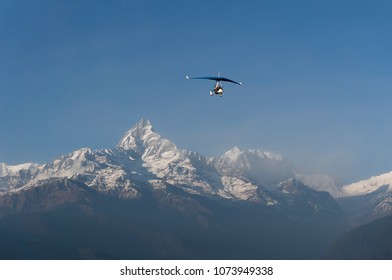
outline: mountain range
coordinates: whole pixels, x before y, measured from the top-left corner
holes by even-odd
[[[27,163],[12,166],[0,163],[0,246],[4,249],[0,255],[3,259],[38,258],[50,259],[63,258],[112,258],[116,259],[143,258],[149,259],[180,258],[232,258],[236,259],[257,258],[293,259],[310,258],[321,258],[331,243],[351,225],[357,225],[391,213],[390,200],[392,179],[384,175],[343,187],[327,175],[300,175],[291,163],[279,154],[258,150],[233,148],[219,157],[206,157],[197,153],[180,149],[172,142],[156,133],[148,119],[141,119],[133,128],[126,132],[115,148],[95,150],[83,148],[45,164]]]

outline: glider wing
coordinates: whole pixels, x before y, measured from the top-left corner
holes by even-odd
[[[187,79],[205,79],[219,81],[230,82],[238,85],[242,85],[242,83],[241,82],[237,82],[233,80],[227,78],[221,77],[192,77],[186,76]]]

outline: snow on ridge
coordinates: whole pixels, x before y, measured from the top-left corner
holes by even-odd
[[[236,160],[242,153],[243,155],[243,151],[241,150],[236,146],[234,147],[228,151],[224,153],[222,157],[225,158],[226,158],[232,161]]]
[[[86,155],[91,154],[92,154],[92,150],[89,148],[82,148],[80,149],[75,151],[70,154],[70,158],[73,160],[84,160],[86,159]]]
[[[285,159],[279,154],[275,153],[258,149],[248,149],[242,150],[238,147],[236,146],[224,153],[222,157],[225,158],[229,159],[233,161],[238,159],[238,157],[242,155],[251,154],[264,159],[268,159],[278,161],[282,161]]]
[[[377,176],[373,176],[368,179],[362,180],[358,182],[343,186],[342,190],[343,192],[343,196],[356,196],[368,194],[377,190],[381,187],[384,186],[388,186],[388,191],[392,191],[392,170],[391,172],[385,173]]]
[[[36,168],[40,166],[40,164],[34,163],[24,163],[16,165],[8,165],[4,163],[0,163],[0,177],[11,175],[15,175],[19,172],[23,170],[27,170],[32,168]]]
[[[245,182],[244,180],[234,177],[222,176],[221,181],[224,188],[218,192],[223,197],[230,199],[230,198],[234,199],[245,200],[255,201],[260,200],[257,193],[258,187],[250,182]]]
[[[134,150],[135,152],[142,153],[143,151],[143,145],[145,141],[152,140],[149,138],[158,138],[160,137],[154,130],[151,123],[146,118],[142,118],[138,123],[124,134],[117,146],[119,148],[126,150]]]

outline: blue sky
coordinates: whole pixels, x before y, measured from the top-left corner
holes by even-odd
[[[149,118],[158,133],[174,142],[181,148],[192,150],[205,155],[218,155],[234,146],[263,149],[278,152],[293,162],[303,172],[320,172],[339,177],[345,183],[392,170],[392,109],[392,17],[392,3],[385,1],[288,1],[271,0],[251,1],[48,1],[26,1],[2,0],[0,7],[0,162],[15,164],[26,162],[47,162],[81,147],[104,148],[114,147],[124,133],[142,117]],[[213,75],[218,73],[244,83],[242,87],[226,84],[224,98],[209,96],[211,81],[185,80],[185,75]]]

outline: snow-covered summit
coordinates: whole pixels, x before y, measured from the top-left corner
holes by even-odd
[[[134,150],[134,151],[142,154],[143,148],[146,144],[154,139],[161,138],[154,130],[152,125],[148,119],[142,118],[136,125],[126,132],[116,147],[126,150]]]
[[[218,158],[215,165],[221,174],[225,175],[229,175],[229,174],[241,177],[245,177],[261,183],[265,186],[274,188],[277,183],[294,177],[294,170],[291,164],[280,155],[269,152],[258,150],[243,150],[237,147],[235,147],[228,151]]]
[[[140,157],[142,166],[157,178],[165,180],[169,184],[186,186],[190,191],[197,193],[211,193],[211,188],[207,182],[201,178],[197,169],[193,164],[188,152],[181,150],[171,141],[163,137],[154,131],[152,124],[147,119],[142,118],[135,126],[125,133],[117,146],[117,149],[124,151],[131,157],[136,159]]]
[[[392,171],[387,173],[386,173],[376,176],[374,176],[368,179],[344,186],[343,186],[342,190],[343,192],[343,196],[356,196],[368,194],[376,191],[380,188],[385,186],[387,187],[386,191],[392,191]]]
[[[125,133],[117,146],[117,148],[127,151],[136,153],[138,155],[147,163],[156,162],[160,161],[160,164],[164,165],[167,163],[179,160],[184,160],[184,156],[181,150],[179,150],[175,144],[167,139],[164,138],[154,131],[152,124],[147,119],[142,118],[135,126]]]
[[[279,154],[273,153],[274,152],[265,151],[257,149],[248,149],[242,150],[238,147],[236,146],[231,149],[223,154],[222,158],[224,158],[227,160],[235,161],[254,156],[259,158],[272,160],[279,161],[284,161],[283,157]]]
[[[342,187],[342,196],[341,200],[345,203],[348,212],[352,213],[355,223],[361,224],[372,220],[373,219],[380,218],[392,214],[392,171],[380,175],[371,177],[368,179],[359,181]]]

